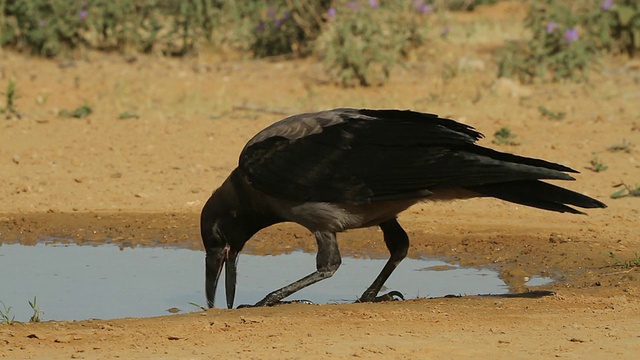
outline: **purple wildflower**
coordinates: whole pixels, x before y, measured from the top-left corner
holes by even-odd
[[[280,28],[280,27],[282,23],[282,19],[279,19],[279,18],[275,20],[274,23],[274,24],[276,28]]]
[[[276,14],[276,12],[274,8],[272,7],[268,7],[267,11],[267,15],[271,18],[275,18]]]
[[[575,41],[579,39],[579,34],[577,29],[575,28],[569,28],[571,29],[567,29],[564,34],[564,38],[565,42],[569,43]]]
[[[558,23],[551,21],[547,23],[545,27],[545,30],[547,34],[552,34],[558,27],[559,26]]]
[[[358,5],[357,1],[353,0],[355,1],[350,1],[347,5],[350,9],[355,11],[359,9],[359,5]]]
[[[424,14],[432,13],[434,9],[433,5],[428,4],[423,0],[414,0],[413,5],[414,9],[418,12]]]
[[[378,8],[379,6],[380,5],[378,0],[369,0],[369,3],[370,7],[374,8]]]
[[[601,9],[604,11],[608,11],[614,4],[614,1],[612,0],[604,0],[601,5]]]
[[[290,19],[288,18],[292,15],[291,14],[289,11],[285,11],[283,15],[282,16],[282,20],[285,20]]]
[[[333,7],[332,7],[328,9],[327,14],[329,18],[329,19],[333,19],[336,15],[336,9]]]
[[[88,11],[86,9],[82,9],[79,13],[79,16],[81,20],[85,20],[86,19],[88,15]]]

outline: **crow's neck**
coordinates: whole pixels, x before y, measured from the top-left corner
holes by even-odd
[[[247,231],[251,231],[252,235],[264,228],[283,221],[280,217],[276,216],[270,209],[265,202],[264,195],[255,189],[250,184],[237,168],[236,168],[227,179],[220,189],[228,185],[227,195],[231,195],[226,200],[232,209],[237,212],[238,217],[245,227]]]

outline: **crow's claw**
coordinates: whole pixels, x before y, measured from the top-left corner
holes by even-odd
[[[379,302],[388,301],[405,300],[403,294],[398,291],[392,291],[390,292],[382,295],[369,298],[362,297],[356,301],[360,303],[365,302]]]

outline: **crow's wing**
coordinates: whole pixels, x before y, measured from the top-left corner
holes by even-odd
[[[336,109],[323,112],[296,115],[271,125],[248,142],[240,156],[239,168],[254,187],[272,196],[288,200],[361,203],[385,200],[420,198],[430,195],[433,189],[449,187],[469,187],[508,181],[542,179],[574,179],[563,172],[576,172],[571,169],[554,163],[498,152],[474,144],[482,135],[471,127],[436,115],[396,110],[374,110]]]

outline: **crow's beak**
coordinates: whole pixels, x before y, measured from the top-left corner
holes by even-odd
[[[233,308],[236,288],[237,274],[237,258],[238,252],[231,250],[228,253],[226,262],[225,267],[225,286],[227,305],[229,309]]]
[[[224,264],[225,270],[225,286],[227,305],[228,308],[232,308],[234,302],[236,283],[236,269],[238,252],[234,251],[227,245],[225,247],[208,251],[206,257],[205,271],[206,283],[205,287],[208,307],[213,309],[215,301],[215,295],[219,278]]]

